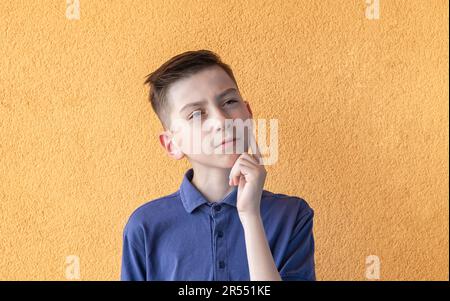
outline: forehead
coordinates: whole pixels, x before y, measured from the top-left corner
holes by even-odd
[[[167,96],[173,111],[177,112],[178,109],[189,103],[203,100],[214,99],[215,96],[225,90],[232,87],[237,88],[234,82],[228,74],[219,66],[213,66],[202,70],[188,77],[173,83],[168,90]]]

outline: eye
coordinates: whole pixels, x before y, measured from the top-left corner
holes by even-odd
[[[189,120],[193,118],[193,117],[199,115],[199,113],[201,117],[202,111],[198,110],[197,110],[193,112],[189,115],[188,120],[189,118]]]
[[[225,105],[229,105],[237,102],[237,100],[232,99],[227,101],[223,104]]]

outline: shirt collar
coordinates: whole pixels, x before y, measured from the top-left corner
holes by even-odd
[[[213,204],[206,199],[191,182],[194,172],[192,167],[185,172],[180,188],[180,195],[183,205],[188,213],[190,213],[198,207],[203,204]],[[220,201],[213,203],[225,203],[234,207],[236,207],[237,189],[236,185],[233,190],[228,194]]]

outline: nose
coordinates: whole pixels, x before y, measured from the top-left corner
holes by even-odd
[[[230,118],[231,117],[219,108],[216,108],[212,117],[214,119],[213,122],[214,126],[213,124],[212,130],[215,132],[224,130],[225,126],[230,127],[231,123],[229,121],[227,125],[226,122],[227,118],[229,120]]]

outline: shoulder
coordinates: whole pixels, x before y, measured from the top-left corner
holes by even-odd
[[[150,223],[154,223],[161,219],[170,215],[174,208],[174,207],[178,205],[177,199],[179,199],[179,191],[175,192],[165,196],[148,201],[137,208],[131,213],[125,226],[125,232],[130,231],[135,231],[142,228],[147,227]]]
[[[299,196],[290,195],[263,190],[261,201],[261,206],[264,206],[266,210],[275,211],[281,214],[285,213],[291,215],[295,212],[298,218],[305,215],[311,215],[311,218],[314,214],[314,211],[307,201],[303,198]]]

